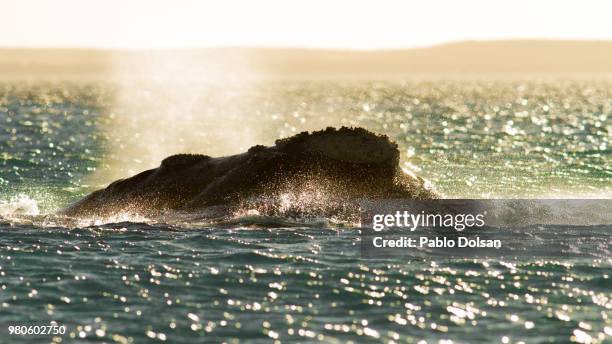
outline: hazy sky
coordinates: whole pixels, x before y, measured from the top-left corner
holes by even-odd
[[[364,49],[420,46],[452,41],[478,39],[539,38],[564,39],[612,39],[612,1],[606,0],[396,0],[373,0],[369,1],[349,0],[214,0],[0,0],[0,46],[28,46],[130,48],[196,47],[217,46],[281,46]]]

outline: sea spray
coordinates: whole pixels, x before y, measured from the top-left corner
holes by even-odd
[[[11,198],[8,201],[4,200],[0,200],[0,216],[4,217],[16,215],[39,215],[39,208],[37,202],[26,195],[21,194]]]

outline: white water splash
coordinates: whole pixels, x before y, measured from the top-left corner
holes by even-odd
[[[4,200],[0,200],[0,217],[8,217],[16,215],[28,215],[32,216],[39,215],[40,213],[38,205],[36,201],[28,196],[24,194],[13,197],[9,201]]]

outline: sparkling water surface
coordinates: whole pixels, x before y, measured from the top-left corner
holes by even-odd
[[[2,282],[0,323],[47,323],[54,320],[69,327],[71,340],[141,341],[147,338],[187,343],[197,338],[212,342],[258,340],[346,342],[417,342],[424,339],[429,343],[470,342],[569,342],[571,337],[588,336],[594,341],[604,342],[611,335],[610,260],[606,259],[567,260],[563,258],[516,261],[425,259],[361,259],[356,229],[337,230],[300,228],[179,230],[140,223],[118,223],[83,229],[10,227],[7,223],[0,225],[3,246],[0,256]]]
[[[138,219],[118,219],[112,223],[62,224],[48,214],[113,179],[155,166],[167,154],[190,151],[213,155],[237,153],[256,143],[271,144],[274,139],[327,126],[361,126],[390,136],[400,147],[403,166],[428,179],[446,197],[542,197],[561,196],[610,197],[612,170],[610,148],[612,85],[609,81],[276,81],[239,85],[182,86],[48,83],[0,83],[0,341],[50,342],[266,342],[425,342],[429,343],[608,342],[612,336],[611,257],[503,260],[360,258],[358,229],[324,224],[285,227],[281,222],[259,226],[165,225]],[[69,327],[63,337],[5,337],[7,324],[45,324],[53,320]]]

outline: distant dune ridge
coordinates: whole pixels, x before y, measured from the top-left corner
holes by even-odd
[[[83,78],[105,78],[118,73],[139,75],[151,72],[151,66],[165,66],[175,73],[184,73],[197,76],[199,72],[209,75],[224,74],[281,77],[378,76],[527,75],[559,76],[576,75],[607,77],[612,75],[612,41],[509,40],[505,41],[480,41],[452,43],[430,47],[396,50],[361,51],[277,48],[213,48],[174,50],[133,51],[72,49],[0,49],[0,78],[35,78],[40,77]]]

